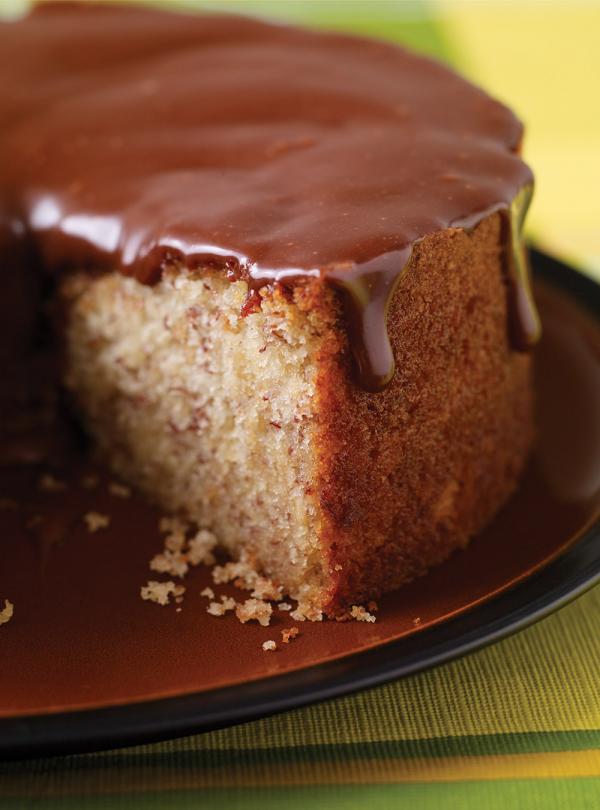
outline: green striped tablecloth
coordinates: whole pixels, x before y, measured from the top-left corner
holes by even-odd
[[[380,808],[399,807],[490,810],[497,808],[600,808],[600,592],[598,588],[535,627],[460,661],[365,693],[214,733],[117,751],[0,765],[0,808],[261,808]],[[600,73],[600,6],[596,3],[486,2],[244,2],[211,4],[370,33],[402,41],[451,61],[476,80],[512,102],[528,125],[526,152],[538,176],[537,198],[529,230],[540,244],[600,276],[600,235],[597,196],[600,185],[600,111],[596,81]],[[17,3],[4,0],[3,11]]]
[[[386,808],[402,806],[434,810],[531,808],[590,809],[600,806],[600,591],[598,587],[558,613],[527,630],[489,648],[438,669],[353,696],[228,729],[159,744],[106,752],[0,765],[0,808],[185,808],[208,807],[244,810]]]

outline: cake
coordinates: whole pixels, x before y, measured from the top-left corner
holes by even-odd
[[[65,387],[100,457],[119,476],[161,507],[211,530],[234,559],[242,556],[302,604],[331,616],[409,582],[463,547],[490,521],[514,491],[534,438],[531,350],[540,332],[520,232],[532,190],[532,174],[519,156],[523,128],[512,112],[440,64],[389,44],[227,15],[196,16],[127,6],[47,3],[21,19],[0,25],[1,248],[7,287],[4,346],[24,352],[41,299],[51,306]]]

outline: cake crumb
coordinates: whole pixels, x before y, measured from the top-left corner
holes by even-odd
[[[239,560],[226,563],[221,566],[215,566],[212,571],[213,581],[217,584],[232,582],[240,589],[251,591],[251,597],[259,600],[280,601],[283,596],[283,588],[271,580],[260,575],[257,571],[250,556],[243,551]]]
[[[185,587],[172,581],[161,582],[155,581],[149,581],[146,586],[142,586],[140,593],[142,599],[154,602],[160,605],[168,605],[171,596],[176,597],[182,596],[185,591]]]
[[[299,603],[295,611],[290,612],[290,617],[296,621],[303,621],[308,620],[312,622],[323,621],[323,614],[322,610],[313,607],[307,603]]]
[[[124,485],[117,482],[110,482],[108,488],[110,494],[123,499],[127,499],[131,497],[131,489]]]
[[[225,595],[215,598],[215,590],[208,585],[199,594],[208,599],[207,613],[214,616],[222,616],[234,609],[237,618],[243,624],[254,620],[265,627],[270,625],[274,607],[290,615],[291,619],[297,622],[312,621],[323,621],[324,615],[322,610],[312,605],[308,598],[310,594],[301,588],[301,592],[293,595],[298,601],[295,610],[292,603],[285,601],[283,587],[258,572],[251,555],[243,551],[238,559],[217,565],[213,552],[218,543],[217,537],[206,528],[199,529],[188,541],[187,536],[193,525],[176,516],[162,516],[159,522],[159,531],[165,535],[164,550],[150,561],[151,570],[182,578],[188,573],[189,567],[203,563],[212,566],[211,572],[213,583],[217,585],[232,583],[239,588],[250,592],[250,597],[241,603]],[[336,621],[350,621],[375,622],[379,604],[372,600],[367,603],[367,607],[354,605],[351,610],[337,616]],[[282,643],[288,643],[299,635],[299,627],[282,629]]]
[[[232,568],[237,564],[233,563],[227,563],[222,566],[216,565],[211,572],[213,580],[215,584],[224,584],[232,581],[238,575],[234,575]]]
[[[110,523],[110,517],[107,515],[99,513],[94,511],[90,511],[85,514],[83,518],[87,526],[89,532],[93,533],[101,529],[107,528]]]
[[[413,619],[413,625],[415,626],[419,626],[421,623],[421,618],[419,617],[417,617]]]
[[[52,493],[62,492],[67,488],[65,483],[49,474],[45,474],[39,479],[38,486],[41,491]]]
[[[150,569],[159,573],[164,573],[183,578],[189,568],[184,555],[179,551],[171,551],[166,549],[161,553],[152,558],[149,565]]]
[[[226,595],[221,595],[221,600],[227,610],[234,610],[237,605],[235,599],[231,597],[227,597]]]
[[[177,607],[175,611],[177,613],[178,613],[182,612],[182,608],[181,607]]]
[[[227,612],[236,609],[237,605],[236,601],[233,598],[222,595],[221,598],[221,602],[212,601],[207,608],[208,613],[215,616],[222,616]]]
[[[258,576],[254,584],[254,588],[252,589],[251,596],[260,600],[278,601],[282,599],[283,593],[282,586],[277,585],[269,579],[261,576]]]
[[[295,627],[292,627],[281,630],[282,642],[286,644],[288,643],[299,635],[299,628]]]
[[[98,476],[93,474],[89,474],[82,477],[81,481],[81,485],[84,489],[89,490],[95,489],[98,486],[99,480]]]
[[[336,571],[340,571],[342,570],[342,566],[341,564],[337,564],[334,566],[334,570]]]
[[[186,541],[185,533],[181,531],[175,531],[166,535],[164,542],[164,549],[173,552],[182,551]]]
[[[159,524],[159,532],[166,534],[164,541],[164,549],[170,551],[181,551],[186,543],[186,533],[188,529],[187,525],[182,522],[179,518],[162,518]]]
[[[270,603],[255,598],[251,598],[242,603],[238,603],[236,607],[236,615],[240,622],[243,623],[254,620],[258,621],[261,626],[268,626],[272,615],[272,607]]]
[[[273,651],[277,650],[277,643],[273,640],[268,640],[264,642],[263,641],[262,647],[263,651]]]
[[[4,599],[4,608],[0,612],[0,625],[7,623],[10,621],[14,613],[14,605],[8,599]]]
[[[188,542],[188,546],[187,555],[189,564],[193,566],[201,564],[208,565],[214,565],[216,561],[213,551],[217,543],[217,539],[213,533],[205,529],[200,529]]]
[[[376,622],[376,617],[370,613],[362,606],[353,605],[351,608],[350,615],[358,621],[367,622]]]
[[[152,558],[149,564],[151,570],[183,578],[188,571],[190,566],[195,566],[200,564],[211,565],[215,564],[215,558],[212,552],[217,543],[216,537],[206,529],[201,529],[190,539],[186,541],[186,532],[188,528],[179,518],[162,518],[159,525],[159,530],[166,534],[163,551]]]
[[[218,565],[213,568],[212,575],[215,584],[224,584],[234,581],[236,586],[247,590],[251,590],[259,576],[251,564],[246,554],[243,551],[239,560],[228,562],[221,566]]]

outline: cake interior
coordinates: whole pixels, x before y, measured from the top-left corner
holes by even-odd
[[[316,316],[303,312],[281,292],[263,293],[261,307],[248,318],[242,315],[248,289],[245,281],[232,282],[212,271],[193,273],[172,270],[153,288],[114,272],[93,281],[87,273],[70,276],[62,284],[62,296],[69,313],[66,346],[67,387],[72,390],[89,432],[95,437],[98,452],[123,479],[132,483],[167,511],[181,513],[214,532],[223,546],[237,557],[243,552],[259,569],[276,577],[290,596],[312,603],[319,603],[324,579],[319,525],[320,513],[314,483],[317,366],[321,337]]]

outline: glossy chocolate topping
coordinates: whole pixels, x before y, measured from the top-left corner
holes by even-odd
[[[70,266],[119,269],[149,284],[157,280],[166,264],[213,265],[250,279],[251,285],[294,282],[303,275],[322,278],[344,290],[353,348],[364,387],[381,390],[393,375],[393,359],[386,332],[385,315],[390,295],[408,263],[413,245],[427,234],[453,226],[470,228],[492,211],[504,211],[511,326],[515,349],[528,348],[539,330],[518,233],[532,187],[532,174],[517,154],[523,128],[510,111],[441,65],[390,45],[334,34],[324,34],[232,16],[196,16],[109,5],[44,4],[23,20],[0,24],[0,245],[25,243],[48,273]]]

